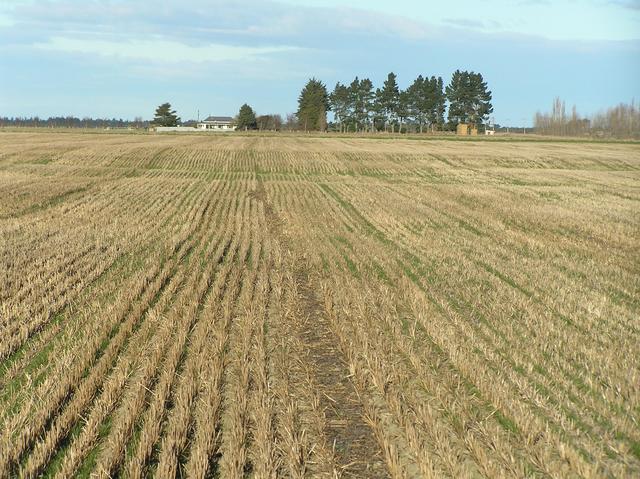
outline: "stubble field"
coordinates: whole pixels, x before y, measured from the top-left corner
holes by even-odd
[[[175,136],[0,132],[0,477],[351,477],[637,477],[640,473],[640,149],[637,144],[467,141],[235,136]]]

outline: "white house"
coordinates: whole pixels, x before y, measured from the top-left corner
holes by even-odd
[[[197,124],[197,129],[200,130],[228,131],[232,131],[235,130],[235,126],[232,125],[233,121],[233,117],[219,116],[210,116]]]

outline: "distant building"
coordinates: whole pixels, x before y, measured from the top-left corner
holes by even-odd
[[[233,126],[233,118],[225,116],[210,116],[197,124],[197,129],[200,130],[228,131],[232,131],[235,130],[235,126]]]

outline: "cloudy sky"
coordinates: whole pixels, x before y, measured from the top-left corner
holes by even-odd
[[[308,77],[315,76],[332,88],[337,81],[348,82],[355,76],[370,78],[379,86],[390,70],[396,72],[404,88],[418,75],[440,75],[447,81],[456,68],[482,72],[493,93],[496,122],[503,124],[530,124],[535,110],[546,109],[556,95],[588,114],[623,101],[640,100],[640,0],[458,0],[451,2],[416,0],[223,0],[0,0],[0,116],[61,115],[132,118],[139,116],[150,118],[156,105],[169,100],[184,119],[211,114],[233,115],[245,101],[261,113],[286,113],[296,110],[296,96]]]

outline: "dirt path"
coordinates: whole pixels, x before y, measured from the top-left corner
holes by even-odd
[[[342,353],[337,346],[338,339],[331,329],[320,301],[314,288],[304,261],[298,261],[296,265],[295,277],[300,301],[300,311],[304,317],[303,326],[300,331],[295,331],[300,337],[307,349],[306,359],[315,383],[319,387],[320,405],[325,412],[326,422],[325,432],[329,446],[333,447],[338,464],[344,477],[377,478],[389,477],[382,452],[369,425],[365,422],[363,406],[353,384],[349,378],[349,370]],[[254,198],[263,202],[271,234],[286,247],[295,252],[295,244],[283,233],[280,219],[269,203],[263,183],[258,181],[257,189],[251,194]]]
[[[348,367],[341,352],[337,347],[338,339],[331,330],[320,303],[306,273],[300,272],[297,277],[302,309],[307,319],[301,335],[308,348],[307,356],[316,382],[320,389],[321,406],[324,410],[327,422],[325,430],[330,444],[334,447],[338,462],[342,466],[344,477],[389,477],[381,450],[370,427],[365,421],[363,407],[354,386],[350,380]]]

